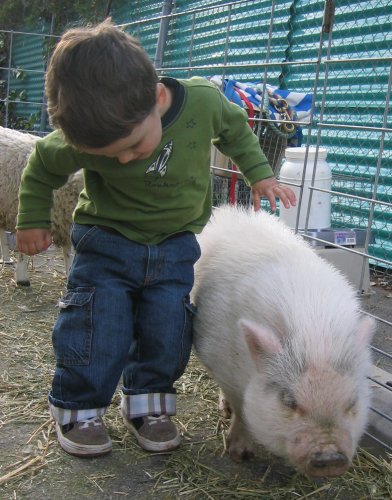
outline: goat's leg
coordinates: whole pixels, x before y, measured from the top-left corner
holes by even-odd
[[[4,230],[0,228],[0,242],[2,257],[1,262],[4,264],[8,264],[12,263],[12,260],[10,254],[8,242],[6,234]]]
[[[18,253],[18,257],[16,265],[15,273],[15,277],[17,286],[22,286],[26,287],[30,286],[30,282],[28,274],[28,266],[29,258],[26,254]]]

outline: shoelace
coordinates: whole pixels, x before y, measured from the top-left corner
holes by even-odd
[[[151,416],[147,416],[148,421],[148,425],[153,425],[158,423],[158,421],[162,422],[162,423],[168,420],[168,419],[166,415],[161,415],[157,417]]]
[[[102,422],[96,417],[95,417],[87,419],[77,422],[80,424],[80,429],[87,428],[90,426],[96,426],[94,427],[101,426],[102,426]]]

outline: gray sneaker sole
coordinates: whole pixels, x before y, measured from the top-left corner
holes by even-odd
[[[137,430],[127,418],[123,417],[124,424],[134,435],[137,441],[142,448],[147,451],[156,452],[165,452],[172,451],[176,449],[180,446],[181,442],[181,437],[178,431],[176,437],[169,441],[161,442],[152,441],[140,435]]]
[[[112,451],[112,441],[109,439],[108,443],[103,444],[99,445],[84,445],[78,444],[66,438],[61,432],[60,425],[56,422],[56,431],[58,440],[61,447],[64,451],[71,455],[83,458],[91,458],[100,456],[108,454]]]

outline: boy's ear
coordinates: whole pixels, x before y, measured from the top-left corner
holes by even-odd
[[[156,104],[159,111],[161,113],[162,111],[167,109],[167,99],[168,101],[167,93],[166,89],[163,83],[158,82],[156,88]]]

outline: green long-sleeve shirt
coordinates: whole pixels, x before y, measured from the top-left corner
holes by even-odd
[[[81,224],[101,225],[114,228],[129,239],[146,244],[155,244],[178,232],[185,231],[200,233],[210,217],[212,205],[210,170],[211,140],[223,154],[232,158],[250,184],[272,176],[272,171],[255,135],[247,124],[247,115],[240,107],[232,103],[212,84],[202,78],[179,80],[164,78],[161,82],[172,89],[174,97],[172,106],[162,118],[163,133],[160,144],[148,159],[132,161],[126,164],[119,163],[117,159],[82,153],[64,142],[60,131],[56,131],[38,141],[23,173],[19,195],[18,229],[37,228],[49,228],[52,203],[52,191],[65,184],[70,174],[83,168],[85,185],[74,212],[74,221]]]

